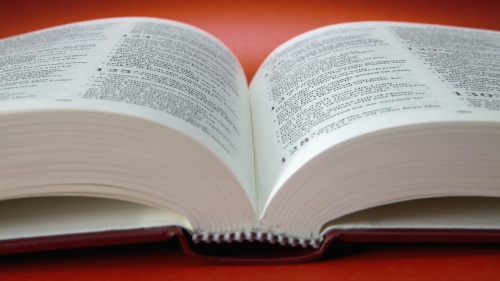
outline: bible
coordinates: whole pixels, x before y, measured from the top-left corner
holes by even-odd
[[[94,20],[50,28],[0,40],[0,254],[179,238],[187,252],[209,249],[259,243],[299,250],[282,260],[303,261],[319,257],[334,239],[349,241],[500,241],[500,32],[435,25],[392,22],[365,22],[338,24],[303,33],[274,50],[262,64],[248,86],[244,71],[231,51],[211,35],[188,24],[162,19],[133,17]]]

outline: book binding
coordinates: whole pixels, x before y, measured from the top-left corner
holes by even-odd
[[[206,234],[195,234],[192,236],[194,243],[220,243],[243,242],[266,242],[272,244],[278,244],[284,246],[293,246],[291,247],[301,246],[304,248],[310,247],[315,248],[319,248],[323,238],[311,239],[303,239],[288,237],[284,235],[280,235],[267,233],[263,232],[235,232],[237,233],[214,234],[210,233]]]
[[[250,264],[295,263],[312,261],[321,258],[331,248],[334,241],[362,243],[370,242],[383,243],[433,242],[444,243],[500,243],[500,230],[470,229],[355,229],[333,230],[326,233],[321,243],[304,247],[300,245],[287,242],[280,242],[278,237],[272,236],[261,240],[257,239],[256,234],[242,235],[237,240],[236,234],[222,238],[192,236],[181,228],[168,226],[156,228],[112,231],[19,239],[0,241],[0,254],[2,255],[68,249],[157,242],[163,242],[176,239],[182,248],[186,255],[211,261],[227,263]]]

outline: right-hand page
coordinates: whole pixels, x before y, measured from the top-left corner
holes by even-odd
[[[407,125],[454,121],[500,122],[500,32],[417,24],[382,22],[366,22],[335,25],[312,31],[291,40],[274,51],[263,64],[252,81],[250,89],[259,193],[261,215],[278,190],[290,177],[310,160],[330,148],[347,140],[382,130]]]

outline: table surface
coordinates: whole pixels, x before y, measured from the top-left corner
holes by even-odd
[[[464,244],[342,244],[330,249],[325,258],[312,263],[289,265],[256,265],[248,266],[215,264],[185,256],[175,241],[169,242],[24,254],[0,257],[0,280],[7,280],[121,280],[212,279],[227,280],[231,279],[250,280],[268,278],[276,280],[316,279],[323,278],[338,280],[481,280],[500,280],[500,245]],[[342,0],[322,1],[318,0],[298,1],[258,1],[244,2],[219,0],[215,1],[95,0],[82,1],[62,0],[0,0],[0,38],[48,27],[78,21],[108,17],[129,16],[146,16],[173,19],[194,25],[211,33],[227,45],[239,59],[249,80],[270,52],[282,43],[301,33],[321,26],[350,21],[383,20],[421,22],[500,30],[500,2],[480,0],[472,1],[406,0],[356,1]]]

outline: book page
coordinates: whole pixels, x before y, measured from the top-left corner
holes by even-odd
[[[246,79],[241,66],[227,48],[215,38],[196,28],[176,22],[149,18],[118,18],[72,24],[5,39],[0,42],[0,113],[5,114],[33,110],[71,109],[100,111],[130,115],[163,124],[190,136],[210,149],[232,170],[250,198],[254,198],[253,169],[253,157],[250,130],[250,118]]]
[[[187,219],[181,215],[170,210],[157,208],[125,201],[102,198],[58,196],[60,197],[48,197],[30,198],[2,201],[0,205],[0,240],[6,240],[61,235],[136,229],[144,229],[171,226],[178,226],[190,231],[192,228]]]
[[[281,46],[268,57],[256,75],[250,87],[254,126],[258,183],[263,199],[260,208],[264,209],[283,183],[296,171],[308,161],[330,147],[357,136],[393,127],[430,122],[457,121],[499,121],[500,99],[500,33],[438,26],[397,23],[371,22],[367,23],[343,24],[318,29],[295,38]]]
[[[329,229],[438,229],[496,229],[500,228],[500,198],[476,197],[445,197],[441,198],[430,198],[413,200],[385,205],[368,209],[348,215],[332,221],[328,223],[323,231],[325,232]]]

